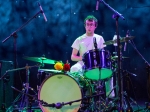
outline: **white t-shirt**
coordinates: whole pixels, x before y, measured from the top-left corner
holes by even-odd
[[[83,34],[83,35],[77,38],[74,42],[71,47],[77,49],[79,52],[80,56],[83,56],[83,54],[90,50],[95,49],[93,41],[94,36],[96,38],[97,46],[98,49],[101,49],[107,45],[102,44],[105,42],[102,36],[95,34],[91,37],[90,36],[86,36],[86,34]]]

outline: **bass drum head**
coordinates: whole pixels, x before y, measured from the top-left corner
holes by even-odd
[[[38,93],[38,99],[48,103],[49,104],[55,104],[59,102],[60,103],[64,102],[65,103],[72,101],[77,100],[82,98],[82,94],[79,86],[78,85],[78,84],[74,79],[67,75],[61,74],[57,74],[52,76],[51,76],[44,80],[42,84],[41,85],[40,89]],[[41,106],[43,105],[39,104],[43,112],[78,112],[79,109],[81,104],[81,101],[73,103],[70,105],[65,105],[61,107],[63,108],[57,109],[55,107],[51,107]]]

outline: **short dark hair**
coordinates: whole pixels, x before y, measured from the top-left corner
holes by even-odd
[[[96,19],[97,18],[92,15],[90,15],[86,17],[84,21],[84,25],[86,22],[86,20],[91,21],[95,21],[96,25],[96,28],[98,24],[98,20]]]

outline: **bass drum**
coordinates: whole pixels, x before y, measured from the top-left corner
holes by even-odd
[[[91,88],[89,91],[90,86],[88,84],[84,79],[85,78],[81,77],[80,76],[79,81],[76,81],[74,77],[63,74],[56,74],[52,76],[50,76],[43,81],[40,87],[38,94],[38,99],[48,103],[49,104],[53,104],[60,103],[64,102],[65,103],[80,99],[82,99],[84,96],[84,92],[85,90],[82,89],[85,87],[80,87],[79,83],[83,82],[82,83],[81,85],[87,87],[85,86],[89,86],[88,91],[90,92],[87,92],[86,90],[85,94],[90,95],[91,93],[90,94]],[[89,100],[84,100],[81,102],[82,101],[72,103],[71,105],[64,105],[59,109],[58,109],[54,107],[50,107],[44,106],[41,104],[39,104],[39,105],[43,112],[80,112],[80,110],[83,110],[85,106],[81,105],[84,103],[89,103],[91,101]],[[88,104],[84,104],[86,105]]]

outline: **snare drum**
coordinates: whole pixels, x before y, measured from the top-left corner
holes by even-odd
[[[93,49],[95,50],[91,50],[87,52],[83,55],[83,59],[84,65],[83,67],[84,71],[84,76],[89,79],[96,80],[101,80],[106,79],[112,76],[111,63],[110,57],[111,57],[109,52],[104,50],[96,49],[98,50]]]
[[[55,104],[59,102],[62,103],[62,102],[66,103],[72,101],[80,99],[82,99],[83,95],[82,89],[76,80],[71,76],[63,74],[56,74],[51,76],[50,76],[44,80],[40,87],[38,94],[38,99],[47,102],[49,104]],[[78,110],[80,110],[82,102],[80,100],[79,102],[75,102],[70,105],[65,105],[61,107],[63,108],[57,109],[54,107],[47,107],[40,104],[39,105],[43,112],[78,112]],[[88,90],[90,90],[89,87]]]

